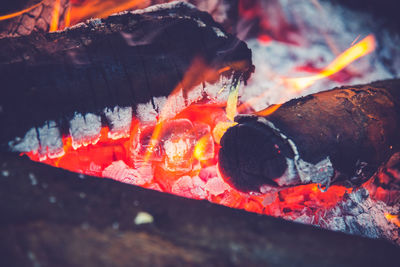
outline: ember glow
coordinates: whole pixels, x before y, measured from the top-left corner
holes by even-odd
[[[60,4],[61,4],[60,0],[56,0],[54,4],[53,12],[51,22],[49,31],[52,32],[57,30],[58,28],[59,17],[60,9]]]
[[[107,17],[112,14],[124,11],[129,10],[146,7],[150,5],[151,1],[149,0],[72,0],[71,12],[71,16],[70,20],[72,25],[86,20],[92,18],[103,18]]]
[[[197,199],[207,199],[215,203],[259,213],[295,219],[304,212],[315,214],[315,224],[320,220],[318,216],[324,214],[326,210],[336,205],[351,189],[333,185],[327,192],[323,192],[314,184],[302,186],[264,195],[251,195],[242,193],[232,188],[218,176],[216,164],[219,146],[213,137],[216,125],[221,125],[222,119],[226,118],[225,107],[218,105],[191,105],[175,117],[165,122],[158,133],[158,143],[151,146],[152,152],[150,158],[145,158],[147,153],[156,125],[141,125],[135,117],[132,121],[130,136],[117,139],[109,138],[109,127],[103,127],[100,132],[100,138],[96,143],[74,148],[70,137],[62,137],[64,154],[54,158],[41,159],[38,153],[26,153],[33,160],[43,162],[58,167],[85,174],[111,178],[123,182],[138,185],[147,188]]]
[[[395,215],[387,213],[385,215],[386,219],[399,227],[400,227],[400,222],[399,215]]]

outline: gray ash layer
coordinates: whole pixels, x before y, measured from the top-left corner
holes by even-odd
[[[345,196],[343,200],[336,205],[336,207],[328,211],[321,222],[319,226],[331,230],[339,231],[351,234],[359,235],[371,238],[382,238],[393,241],[400,245],[399,234],[399,228],[393,223],[387,220],[386,215],[389,214],[398,214],[400,210],[400,203],[393,206],[387,206],[384,202],[375,200],[371,198],[368,192],[365,188],[360,188],[360,189]]]

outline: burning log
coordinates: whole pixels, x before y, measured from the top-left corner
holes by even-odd
[[[33,31],[45,31],[43,32],[53,31],[66,26],[69,22],[68,13],[70,8],[70,4],[69,0],[20,0],[16,1],[8,1],[0,6],[0,37],[15,36],[28,35]]]
[[[61,131],[61,134],[67,134],[69,127],[72,134],[81,132],[83,126],[92,123],[90,129],[97,129],[114,114],[106,108],[134,108],[126,112],[140,118],[139,110],[144,109],[143,116],[149,114],[145,107],[150,106],[154,113],[159,113],[166,96],[173,92],[182,95],[174,107],[178,109],[202,98],[210,93],[208,85],[213,84],[223,78],[227,83],[232,82],[246,81],[253,70],[251,59],[251,52],[244,43],[228,33],[206,13],[199,11],[189,4],[176,2],[141,10],[114,15],[106,19],[97,19],[54,33],[34,33],[29,36],[0,39],[0,81],[4,89],[0,93],[0,122],[7,127],[2,130],[0,136],[0,143],[5,144],[16,136],[26,133],[32,126],[40,126],[47,121],[46,134],[50,131]],[[212,89],[220,90],[224,85],[220,83]],[[37,128],[35,135],[41,135],[41,130]],[[92,113],[101,114],[102,118]]]
[[[261,216],[240,210],[236,210],[202,201],[187,199],[109,180],[80,175],[5,153],[0,153],[0,213],[0,256],[4,266],[146,266],[150,264],[156,266],[243,266],[247,265],[256,266],[387,266],[399,261],[399,248],[381,240],[373,240],[329,231],[266,216]]]
[[[272,190],[312,183],[318,183],[323,187],[327,187],[332,184],[341,184],[347,186],[357,186],[369,179],[381,165],[400,149],[400,80],[388,80],[361,86],[351,86],[338,88],[292,100],[284,104],[271,114],[271,110],[278,106],[274,106],[250,116],[238,116],[236,119],[239,124],[229,129],[222,138],[219,156],[219,167],[222,174],[229,183],[239,190],[247,192],[251,191],[264,193]]]

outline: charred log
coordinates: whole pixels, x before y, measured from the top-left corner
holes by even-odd
[[[61,32],[49,33],[34,33],[29,36],[0,39],[0,81],[3,89],[0,93],[0,123],[5,126],[0,135],[0,143],[4,144],[16,136],[20,136],[33,126],[40,126],[46,121],[55,121],[61,129],[68,129],[68,125],[63,125],[76,113],[96,112],[108,107],[135,107],[139,104],[151,102],[157,110],[158,106],[153,97],[167,96],[176,88],[182,89],[186,94],[196,86],[206,82],[215,83],[222,76],[231,79],[246,81],[253,69],[251,62],[251,52],[244,43],[228,33],[205,12],[200,12],[191,5],[183,3],[173,3],[153,7],[143,10],[114,15],[106,19],[97,19],[73,27]]]
[[[387,242],[352,236],[273,218],[236,210],[202,201],[196,201],[116,182],[112,180],[83,176],[41,164],[13,155],[2,153],[0,171],[0,255],[3,266],[149,266],[339,266],[387,266],[399,261],[399,249]],[[138,213],[143,211],[151,215],[153,220],[147,220],[145,224],[140,224],[136,219]]]
[[[264,117],[262,111],[254,115],[237,117],[238,124],[227,131],[221,141],[222,148],[219,153],[219,161],[220,171],[230,184],[242,191],[265,192],[269,190],[310,183],[318,183],[322,186],[328,186],[332,184],[342,184],[348,186],[357,186],[369,179],[375,173],[379,166],[386,162],[392,155],[400,149],[400,80],[388,80],[361,86],[351,86],[338,88],[292,100],[284,104],[276,111],[270,115]]]
[[[57,8],[56,16],[53,23],[57,28],[52,30],[65,27],[65,24],[68,19],[67,14],[70,7],[70,4],[69,0],[62,0],[58,1],[52,0],[20,0],[16,1],[8,1],[0,6],[0,17],[4,17],[0,22],[0,37],[14,36],[29,35],[31,32],[36,31],[48,32],[50,30],[54,14],[54,9]]]

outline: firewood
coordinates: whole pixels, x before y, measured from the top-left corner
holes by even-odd
[[[175,2],[132,12],[121,13],[105,19],[95,19],[55,33],[33,33],[28,36],[0,39],[0,81],[3,88],[0,92],[0,123],[7,126],[0,132],[0,144],[4,144],[17,136],[21,136],[34,126],[41,126],[47,121],[55,121],[61,129],[68,128],[68,119],[78,113],[99,112],[108,107],[133,107],[133,111],[141,103],[151,103],[157,111],[159,107],[154,97],[167,96],[175,89],[182,89],[184,96],[189,103],[188,94],[194,87],[217,82],[222,76],[227,80],[233,79],[247,81],[254,67],[251,62],[251,53],[246,44],[227,32],[206,13],[199,11],[190,4]],[[200,97],[207,90],[201,88]]]
[[[238,124],[228,130],[222,138],[221,143],[222,148],[219,153],[219,163],[220,171],[228,182],[241,191],[264,192],[297,185],[312,183],[318,183],[323,187],[333,184],[342,184],[346,186],[357,186],[369,179],[381,165],[385,163],[394,153],[400,151],[400,80],[387,80],[360,86],[348,86],[314,94],[287,102],[270,115],[262,116],[267,112],[262,111],[250,116],[240,116],[236,118]]]

